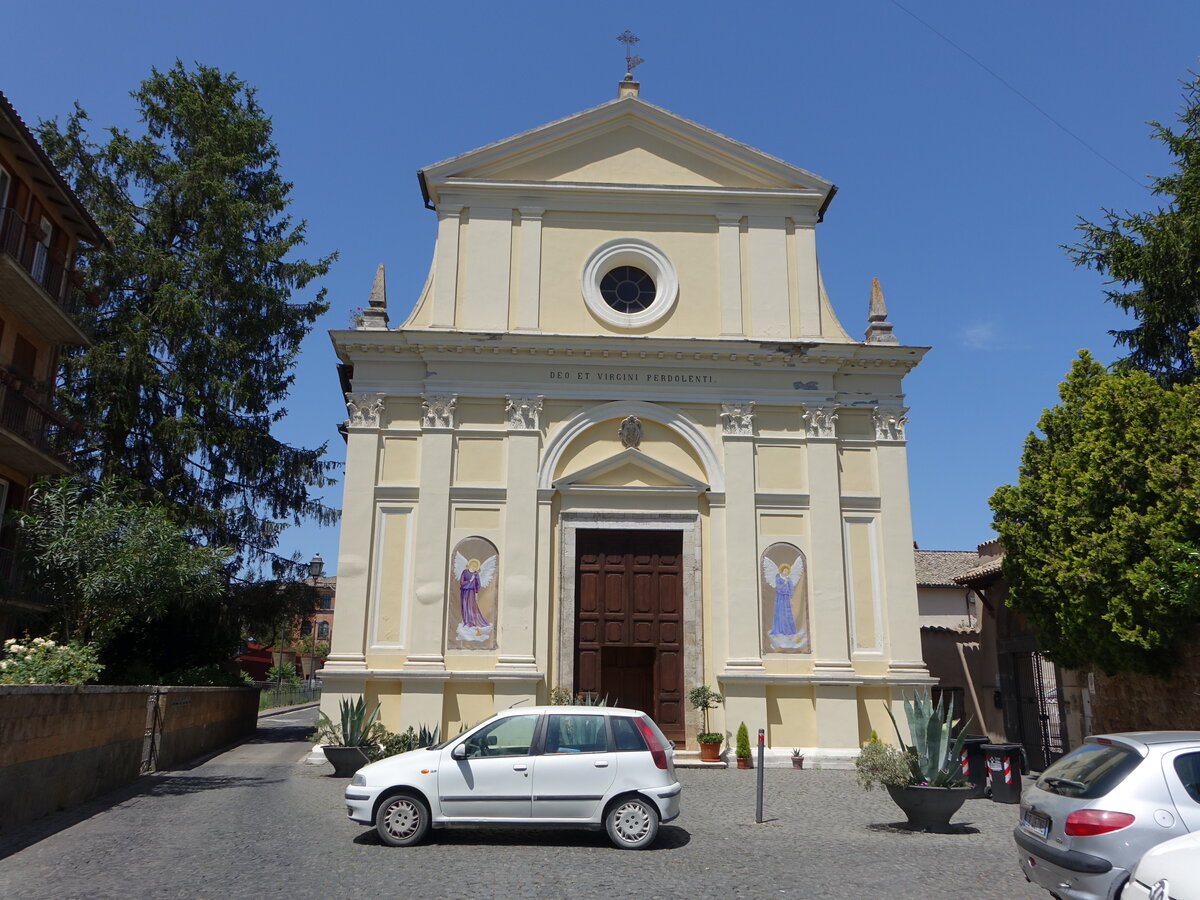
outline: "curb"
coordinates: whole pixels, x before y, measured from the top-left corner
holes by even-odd
[[[309,708],[313,708],[319,706],[320,701],[318,700],[292,706],[272,708],[260,711],[258,714],[259,719],[271,717]]]

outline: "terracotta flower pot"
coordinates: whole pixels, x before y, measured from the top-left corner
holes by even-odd
[[[951,787],[935,787],[924,785],[906,785],[902,786],[888,785],[887,789],[892,799],[906,815],[909,827],[935,833],[946,833],[951,831],[950,820],[972,793],[973,786]]]
[[[700,760],[708,762],[720,762],[720,752],[721,742],[699,742],[700,752]]]
[[[793,768],[798,769],[803,769],[804,760],[804,756],[792,756],[791,759]]]
[[[737,757],[736,760],[738,769],[752,769],[752,762],[750,757]]]

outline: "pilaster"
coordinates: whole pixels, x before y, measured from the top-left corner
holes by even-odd
[[[504,522],[504,567],[502,571],[502,581],[497,668],[537,670],[534,652],[535,627],[537,616],[535,575],[538,561],[537,474],[542,396],[517,398],[509,396],[506,407],[508,424],[507,451],[507,500]]]
[[[894,674],[919,675],[926,674],[921,651],[918,608],[912,549],[913,544],[905,436],[905,408],[885,409],[876,408],[873,413],[876,432],[882,535],[882,547],[889,657],[889,668]]]
[[[806,407],[802,416],[807,434],[808,483],[810,487],[812,570],[812,645],[816,672],[850,672],[848,613],[845,582],[840,482],[836,428],[837,412],[835,407]]]
[[[338,585],[340,601],[335,608],[330,654],[324,666],[324,672],[366,670],[366,627],[370,611],[370,575],[375,511],[374,489],[380,451],[379,428],[385,405],[384,394],[346,394],[348,412],[346,461],[338,562]]]
[[[438,230],[435,259],[434,292],[431,326],[435,328],[454,328],[459,250],[459,234],[462,205],[440,204],[437,209],[438,221]]]
[[[819,284],[814,224],[800,220],[795,222],[792,246],[793,251],[792,264],[796,279],[800,336],[820,336],[822,331]]]
[[[518,284],[514,327],[516,331],[537,331],[539,326],[541,268],[542,218],[544,210],[537,208],[520,208],[520,219]]]
[[[416,519],[418,552],[414,561],[414,605],[411,621],[411,642],[404,668],[444,668],[443,653],[447,591],[450,515],[450,491],[453,468],[456,395],[424,395],[423,402],[421,448],[419,470],[421,490]]]
[[[723,336],[740,336],[744,334],[742,318],[741,262],[740,229],[741,215],[718,215],[721,330]]]
[[[725,519],[726,529],[726,576],[728,611],[725,628],[729,645],[726,670],[762,669],[757,573],[757,532],[755,486],[755,448],[752,418],[752,402],[722,403],[722,427],[724,442],[726,493]]]

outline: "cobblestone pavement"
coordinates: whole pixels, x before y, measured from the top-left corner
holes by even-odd
[[[848,771],[766,769],[765,824],[754,824],[755,771],[680,770],[684,789],[681,818],[663,827],[654,849],[638,852],[613,850],[603,834],[583,831],[438,831],[422,846],[405,850],[383,847],[372,831],[347,820],[340,799],[347,781],[331,778],[329,766],[300,765],[314,711],[305,710],[262,721],[257,738],[190,770],[148,776],[100,801],[0,834],[0,898],[275,898],[407,896],[493,898],[581,898],[627,896],[849,898],[1006,900],[1049,897],[1023,881],[1011,836],[1017,807],[972,799],[956,817],[962,833],[945,835],[915,834],[896,826],[903,818],[884,792],[861,792]]]

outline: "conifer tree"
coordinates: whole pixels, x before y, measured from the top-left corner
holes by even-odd
[[[329,269],[335,253],[310,262],[295,255],[305,241],[305,224],[288,216],[291,185],[281,177],[271,121],[257,102],[254,89],[235,76],[201,64],[189,69],[178,61],[167,71],[155,70],[132,95],[141,118],[140,134],[110,127],[99,144],[87,136],[88,116],[78,105],[65,122],[45,121],[38,128],[43,145],[112,241],[113,250],[93,249],[82,262],[84,281],[100,300],[86,315],[95,344],[65,354],[58,401],[63,412],[82,427],[62,437],[80,470],[94,477],[118,476],[139,485],[149,499],[163,498],[193,536],[213,546],[233,547],[240,566],[271,563],[276,575],[287,572],[287,562],[273,553],[281,529],[306,517],[329,524],[337,515],[313,496],[333,464],[323,460],[324,447],[292,447],[272,435],[272,426],[282,418],[300,342],[327,307],[323,290],[298,297]]]
[[[1105,292],[1108,301],[1133,315],[1136,325],[1112,332],[1118,343],[1130,349],[1122,364],[1146,371],[1164,383],[1195,380],[1197,363],[1189,347],[1189,334],[1200,325],[1200,75],[1189,73],[1191,78],[1183,83],[1183,108],[1180,113],[1178,131],[1154,121],[1152,136],[1164,144],[1175,161],[1172,173],[1151,180],[1152,194],[1166,199],[1165,205],[1149,212],[1120,214],[1105,209],[1102,223],[1083,221],[1076,227],[1082,234],[1081,241],[1066,249],[1075,262],[1109,276],[1115,287]]]

